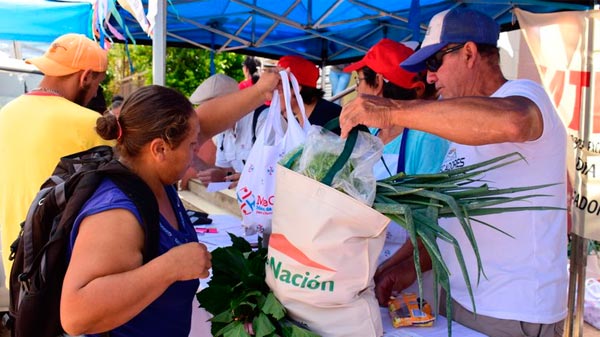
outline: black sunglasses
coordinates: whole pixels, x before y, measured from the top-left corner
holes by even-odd
[[[443,63],[443,56],[447,54],[458,50],[462,48],[465,44],[464,43],[453,47],[439,51],[427,59],[425,61],[426,69],[429,71],[433,72],[437,72],[442,65]]]

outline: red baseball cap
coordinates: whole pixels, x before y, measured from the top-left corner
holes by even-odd
[[[423,85],[416,78],[416,73],[406,71],[400,67],[400,63],[415,52],[411,49],[403,44],[390,39],[384,38],[370,48],[362,59],[344,68],[344,72],[350,72],[358,70],[366,66],[370,68],[377,73],[381,74],[387,80],[400,87],[407,89],[411,89]]]
[[[300,85],[313,88],[317,88],[317,83],[319,76],[319,70],[315,64],[299,56],[288,55],[280,58],[277,65],[282,68],[290,68],[291,73],[295,76],[297,80]]]

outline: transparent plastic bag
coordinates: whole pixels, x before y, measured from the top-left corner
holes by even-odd
[[[366,132],[359,132],[358,139],[350,157],[344,166],[334,177],[331,187],[342,191],[367,205],[371,206],[375,198],[376,180],[373,173],[373,166],[381,158],[383,145],[379,138]],[[295,171],[319,181],[321,181],[344,149],[345,139],[341,139],[338,135],[320,126],[314,125],[309,129],[301,156],[292,167]]]

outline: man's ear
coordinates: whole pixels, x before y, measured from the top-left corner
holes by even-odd
[[[381,74],[377,73],[375,79],[375,81],[376,87],[375,87],[377,95],[382,95],[383,91],[384,84],[385,82],[384,78]]]
[[[470,41],[466,43],[462,49],[464,49],[464,54],[466,55],[466,59],[469,66],[472,66],[474,62],[476,54],[477,56],[478,54],[478,49],[476,43]]]
[[[414,88],[415,92],[416,90],[416,97],[419,98],[423,97],[423,96],[425,92],[425,83],[422,82],[422,81],[418,81],[420,82],[417,82],[415,87]]]
[[[88,69],[88,70],[82,70],[79,79],[79,85],[80,87],[84,87],[88,85],[92,82],[95,75],[93,71]]]

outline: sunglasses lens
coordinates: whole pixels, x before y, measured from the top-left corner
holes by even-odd
[[[427,70],[434,72],[438,71],[438,70],[441,65],[441,61],[437,54],[434,55],[426,60],[425,63]]]

